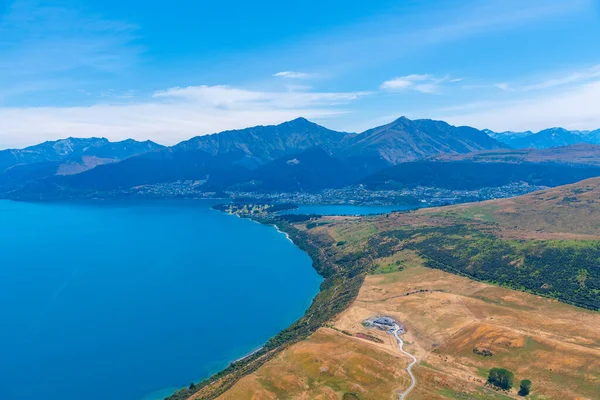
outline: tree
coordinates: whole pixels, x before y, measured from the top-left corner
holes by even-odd
[[[514,378],[514,374],[511,372],[503,368],[493,368],[489,371],[488,382],[491,384],[505,390],[509,390],[512,386]]]
[[[520,381],[520,389],[518,393],[518,394],[522,396],[526,396],[530,393],[531,389],[532,382],[530,380],[526,379]]]

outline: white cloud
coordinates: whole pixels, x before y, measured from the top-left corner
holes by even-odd
[[[462,78],[456,78],[452,79],[448,77],[437,78],[428,74],[413,74],[404,76],[397,77],[382,83],[380,87],[381,89],[389,91],[414,91],[422,93],[431,94],[439,93],[444,82],[453,83],[457,83],[462,81]]]
[[[557,87],[575,83],[588,81],[600,77],[600,64],[592,67],[574,72],[564,75],[548,79],[541,82],[529,85],[523,87],[523,91],[528,91],[545,89]]]
[[[154,93],[153,97],[176,101],[183,100],[190,101],[197,105],[206,107],[235,110],[246,110],[270,108],[277,109],[299,109],[311,106],[327,107],[345,104],[369,93],[366,92],[312,92],[296,91],[276,92],[254,91],[228,86],[203,86],[178,87]]]
[[[454,107],[454,112],[450,109],[446,111],[446,115],[437,115],[451,123],[469,125],[481,128],[488,128],[500,131],[512,130],[516,131],[539,130],[555,126],[560,126],[569,129],[600,129],[600,114],[597,109],[600,102],[600,80],[596,80],[549,94],[545,93],[526,99],[517,99],[507,102],[487,102],[466,104],[462,107]]]
[[[287,71],[284,71],[276,73],[272,76],[279,77],[293,79],[302,79],[311,77],[313,75],[303,72]]]
[[[275,124],[301,116],[317,119],[349,112],[347,105],[368,94],[364,92],[337,93],[333,92],[277,92],[255,91],[227,86],[193,86],[182,88],[173,88],[156,92],[148,101],[129,104],[99,104],[88,107],[66,107],[0,108],[0,119],[2,123],[0,134],[0,147],[22,146],[69,136],[81,137],[102,136],[112,140],[119,140],[131,137],[140,140],[150,139],[161,143],[172,144],[193,136],[262,124]]]

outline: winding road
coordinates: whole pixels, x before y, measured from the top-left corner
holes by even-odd
[[[416,364],[417,360],[413,355],[407,352],[403,349],[404,341],[399,337],[398,333],[400,330],[400,326],[396,325],[392,328],[392,332],[398,342],[400,351],[404,354],[408,356],[412,359],[412,362],[408,365],[406,369],[411,379],[411,384],[400,396],[399,400],[404,400],[407,395],[413,390],[416,385],[416,379],[412,372],[412,367]]]

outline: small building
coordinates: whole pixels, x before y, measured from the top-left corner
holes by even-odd
[[[373,321],[374,324],[383,325],[390,327],[393,327],[396,323],[397,322],[393,319],[389,317],[379,317]]]

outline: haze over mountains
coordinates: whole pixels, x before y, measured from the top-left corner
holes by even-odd
[[[502,185],[513,182],[525,182],[538,185],[553,186],[600,175],[600,146],[588,144],[549,150],[511,150],[523,142],[529,147],[550,147],[552,141],[558,145],[573,144],[573,138],[592,138],[595,133],[577,133],[553,129],[534,134],[500,134],[468,127],[455,127],[442,121],[412,120],[402,117],[388,124],[357,134],[334,131],[300,118],[274,126],[260,126],[195,137],[171,147],[165,147],[152,142],[125,141],[112,143],[104,139],[68,139],[45,143],[20,150],[7,150],[0,152],[0,190],[5,197],[44,199],[82,197],[147,185],[180,181],[195,181],[200,192],[219,191],[275,192],[312,191],[361,184],[373,189],[424,186],[472,188]]]

